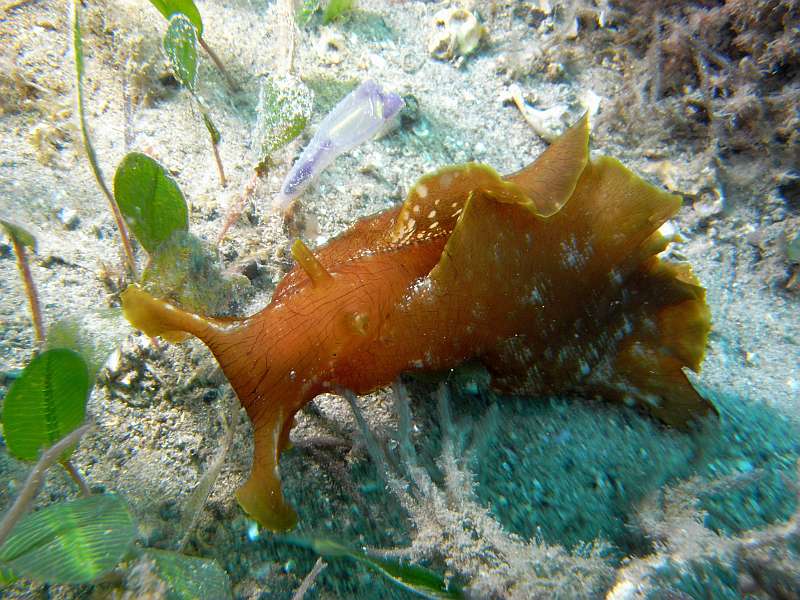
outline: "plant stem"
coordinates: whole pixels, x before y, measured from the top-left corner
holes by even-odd
[[[318,557],[312,569],[304,579],[300,586],[295,592],[292,597],[292,600],[302,600],[313,584],[316,578],[319,574],[327,565],[320,556]]]
[[[230,228],[240,217],[248,200],[254,192],[259,179],[264,177],[266,170],[257,166],[250,180],[246,185],[242,193],[239,197],[228,209],[225,220],[217,239],[217,246],[220,246]]]
[[[205,41],[203,37],[198,35],[198,41],[210,58],[216,67],[223,76],[227,84],[231,91],[236,92],[240,90],[239,86],[235,83],[224,67],[220,59]]]
[[[87,423],[73,431],[48,449],[43,452],[39,460],[30,473],[14,503],[4,516],[0,522],[0,547],[1,547],[17,523],[29,510],[43,482],[45,471],[59,460],[62,454],[77,443],[82,436],[87,432],[91,425]]]
[[[61,464],[72,479],[79,487],[82,496],[87,497],[91,495],[91,491],[86,482],[83,478],[78,470],[74,465],[71,460],[68,459],[61,461]]]
[[[218,145],[212,140],[212,149],[215,160],[217,167],[221,185],[223,187],[227,187],[227,181],[225,175],[223,166],[219,152]]]
[[[100,189],[106,197],[119,231],[128,267],[134,279],[138,279],[133,251],[127,229],[118,206],[103,177],[102,172],[98,163],[95,151],[90,139],[85,114],[82,79],[84,70],[83,59],[83,51],[77,2],[79,0],[72,0],[72,38],[76,77],[77,103],[81,133],[84,146],[92,171]]]
[[[196,101],[205,126],[209,134],[213,153],[216,163],[220,180],[221,186],[226,188],[227,184],[223,166],[219,152],[218,145],[221,139],[219,131],[212,121],[209,111],[201,97],[199,96],[192,94]]]
[[[214,152],[214,160],[217,161],[217,171],[219,171],[219,181],[223,188],[228,185],[228,181],[225,178],[225,172],[222,166],[222,161],[219,156],[219,148],[217,148],[217,145],[212,142],[211,148]]]
[[[188,514],[188,519],[184,519],[181,525],[184,530],[184,534],[176,548],[178,552],[182,552],[189,540],[191,534],[195,527],[206,504],[211,491],[224,465],[228,452],[232,445],[239,418],[239,405],[237,399],[230,399],[222,412],[231,414],[230,421],[226,423],[224,415],[222,421],[225,428],[225,434],[221,448],[203,476],[186,504],[185,508]]]
[[[36,343],[37,347],[42,345],[45,338],[45,334],[37,291],[31,273],[26,251],[24,245],[18,240],[16,236],[12,235],[11,240],[17,259],[18,268],[25,287],[25,291],[28,299],[34,328]]]

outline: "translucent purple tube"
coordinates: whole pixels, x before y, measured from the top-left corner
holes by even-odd
[[[382,132],[405,104],[398,94],[384,92],[374,81],[368,79],[340,101],[323,120],[316,133],[295,163],[283,182],[279,193],[273,201],[273,206],[284,209],[339,155]]]

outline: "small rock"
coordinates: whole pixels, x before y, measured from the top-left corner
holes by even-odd
[[[421,114],[418,100],[415,96],[408,94],[403,96],[404,106],[401,110],[400,115],[400,124],[403,129],[412,129],[420,120]]]
[[[75,210],[68,208],[60,208],[57,213],[57,217],[64,227],[68,230],[73,231],[80,225],[80,218]]]

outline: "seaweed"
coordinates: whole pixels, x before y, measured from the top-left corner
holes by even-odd
[[[657,140],[676,135],[695,141],[699,150],[707,148],[717,160],[716,164],[733,186],[742,186],[741,178],[764,180],[763,171],[771,173],[768,184],[775,184],[784,172],[795,164],[800,153],[800,6],[797,0],[715,0],[684,2],[637,2],[618,0],[611,4],[618,26],[617,45],[632,54],[632,63],[638,66],[628,73],[629,95],[617,103],[616,115],[625,117],[630,126],[647,127]]]

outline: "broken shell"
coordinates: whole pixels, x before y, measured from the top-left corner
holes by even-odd
[[[478,21],[476,17],[469,11],[462,8],[451,8],[438,11],[434,16],[435,30],[429,41],[428,50],[433,57],[440,60],[447,60],[459,56],[464,57],[473,53],[479,46],[487,31]]]
[[[548,142],[552,142],[556,138],[566,129],[570,111],[566,105],[558,104],[548,109],[540,110],[529,106],[523,98],[521,89],[515,84],[508,88],[508,96],[514,103],[520,111],[523,117],[533,129],[535,133]]]
[[[724,197],[719,189],[710,186],[706,186],[698,191],[693,200],[692,207],[697,216],[701,219],[709,219],[718,215],[724,212],[725,206]]]

